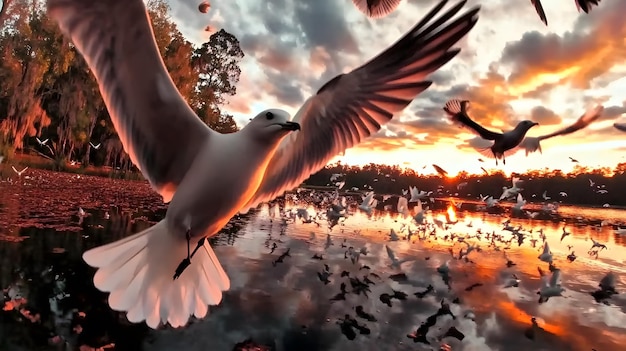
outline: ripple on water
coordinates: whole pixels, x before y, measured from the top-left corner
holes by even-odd
[[[194,322],[184,330],[163,330],[137,334],[133,337],[155,350],[188,349],[230,350],[234,344],[250,336],[306,350],[414,350],[416,345],[405,337],[438,308],[441,298],[448,296],[447,288],[435,271],[436,267],[450,258],[448,248],[458,252],[465,244],[447,242],[440,233],[436,240],[388,242],[387,236],[391,227],[404,236],[400,228],[408,220],[389,213],[375,211],[370,218],[357,211],[331,230],[323,224],[284,223],[271,218],[266,205],[258,211],[234,221],[212,242],[231,279],[231,291],[226,293],[222,305],[211,308],[210,318]],[[462,305],[453,305],[453,311],[461,316],[470,309],[476,312],[476,322],[461,318],[455,321],[446,317],[437,324],[442,329],[454,324],[467,336],[463,343],[445,340],[456,350],[523,350],[547,348],[581,350],[613,348],[626,343],[623,334],[626,301],[620,297],[614,298],[615,307],[597,304],[587,295],[606,271],[624,272],[623,259],[626,253],[624,242],[615,237],[610,227],[604,227],[599,231],[588,226],[567,226],[572,234],[559,242],[563,223],[513,218],[510,225],[536,230],[543,227],[555,257],[555,264],[562,269],[566,298],[554,298],[539,307],[535,292],[539,286],[537,266],[547,267],[538,260],[540,241],[534,249],[527,240],[520,246],[514,241],[509,250],[494,251],[482,241],[483,252],[469,254],[474,264],[451,260],[454,291],[461,299]],[[66,275],[68,291],[77,298],[70,303],[87,310],[103,297],[90,285],[93,272],[82,263],[80,256],[85,250],[147,227],[149,223],[134,220],[123,211],[111,211],[111,220],[103,220],[102,213],[86,208],[90,215],[78,232],[56,231],[52,229],[22,228],[13,237],[30,237],[20,243],[0,242],[0,281],[4,288],[17,281],[15,271],[22,271],[29,298],[46,285],[41,273],[49,266]],[[416,261],[402,265],[411,280],[409,285],[392,282],[375,284],[369,299],[348,294],[347,301],[331,302],[330,298],[339,291],[342,269],[360,277],[367,273],[344,259],[343,239],[349,246],[368,248],[369,254],[359,259],[383,278],[397,271],[390,268],[384,245],[390,245],[399,257],[414,256]],[[350,342],[341,335],[335,321],[346,313],[353,314],[356,304],[376,315],[380,322],[368,324],[373,333],[370,337],[359,336]],[[460,210],[454,232],[474,234],[479,227],[484,232],[499,231],[504,217]],[[534,343],[523,337],[523,330],[530,326],[530,316],[539,316],[548,335]],[[384,292],[390,293],[392,288],[410,294],[407,301],[395,301],[391,308],[381,304],[377,296]],[[591,242],[588,237],[604,242],[609,247],[596,259],[587,255]],[[504,279],[513,271],[523,280],[519,288],[501,289]],[[326,262],[334,273],[328,286],[319,281],[316,274]],[[411,295],[429,284],[435,287],[435,293],[420,300]],[[291,254],[283,263],[272,266],[271,262],[289,247]],[[572,264],[564,257],[569,253],[568,244],[579,256]],[[503,251],[518,265],[506,270]],[[325,253],[325,261],[311,260],[314,253]],[[469,291],[463,289],[477,281],[484,285]],[[334,244],[325,250],[326,237],[329,233]],[[624,280],[618,280],[617,290],[626,291]],[[148,212],[141,215],[156,220],[159,216]],[[12,211],[10,207],[4,207],[0,216]],[[578,208],[575,213],[585,216],[585,209]],[[65,248],[64,252],[55,252],[54,248]],[[75,219],[68,216],[63,225]],[[427,218],[440,215],[434,211]],[[270,254],[274,242],[278,247]],[[128,328],[123,322],[119,328]]]

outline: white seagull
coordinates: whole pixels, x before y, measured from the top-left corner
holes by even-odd
[[[413,261],[414,261],[414,258],[407,258],[400,260],[397,258],[393,250],[387,245],[385,245],[386,250],[389,258],[391,260],[391,264],[390,266],[394,268],[399,269],[402,263]]]
[[[565,290],[561,285],[561,273],[560,269],[555,269],[552,274],[549,280],[547,275],[541,277],[541,287],[538,293],[540,296],[539,303],[547,302],[550,297],[562,296],[562,294]]]
[[[543,249],[542,254],[538,256],[539,259],[544,262],[548,263],[552,263],[553,261],[553,256],[549,247],[548,242],[545,242],[544,245]]]
[[[18,171],[13,165],[12,167],[13,171],[19,176],[17,177],[21,177],[24,172],[29,168],[27,167],[26,167],[20,171]]]
[[[174,327],[184,326],[192,315],[201,318],[207,314],[208,306],[220,304],[222,292],[230,289],[230,281],[212,249],[204,239],[218,233],[236,213],[243,213],[296,187],[327,164],[332,158],[377,132],[433,83],[424,79],[456,56],[460,50],[451,48],[473,28],[478,18],[479,7],[475,7],[457,17],[465,2],[460,2],[447,11],[441,11],[447,1],[441,1],[399,41],[364,65],[332,79],[307,100],[291,122],[287,112],[275,108],[258,113],[240,132],[221,134],[209,128],[200,120],[177,90],[159,54],[144,1],[138,0],[47,0],[48,15],[83,56],[95,77],[114,126],[126,151],[132,161],[169,206],[163,219],[148,229],[112,243],[86,251],[82,257],[90,266],[98,267],[93,283],[99,290],[110,292],[108,302],[112,309],[125,312],[130,323],[145,321],[150,328],[157,328],[160,323],[168,323]],[[192,239],[199,241],[194,250],[190,249]]]
[[[95,145],[91,142],[89,142],[90,146],[94,149],[97,150],[101,147],[101,143],[99,143],[96,145]]]
[[[377,205],[377,201],[374,197],[374,193],[375,192],[371,191],[366,194],[366,196],[362,198],[362,203],[357,207],[361,210],[367,213],[368,215],[371,214],[373,208]]]

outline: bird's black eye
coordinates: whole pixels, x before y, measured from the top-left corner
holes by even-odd
[[[268,120],[272,120],[274,118],[274,114],[272,112],[268,112],[266,113],[266,117]]]

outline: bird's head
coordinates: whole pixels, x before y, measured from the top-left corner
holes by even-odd
[[[285,111],[278,109],[269,109],[260,113],[256,116],[246,125],[244,129],[252,133],[258,139],[271,142],[280,141],[285,136],[294,131],[300,130],[300,126],[298,123],[290,121],[290,115]]]
[[[531,128],[535,126],[539,125],[539,123],[531,121],[532,120],[523,120],[525,121],[521,121],[516,127],[516,129],[520,129],[524,131],[528,131]]]

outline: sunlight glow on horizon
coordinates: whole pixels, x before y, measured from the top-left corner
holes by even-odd
[[[616,15],[626,8],[624,2],[616,1],[604,3],[589,14],[579,13],[574,6],[564,6],[556,1],[543,3],[551,21],[548,27],[539,21],[532,6],[507,0],[494,0],[483,5],[478,23],[456,46],[462,49],[459,55],[429,77],[436,82],[394,118],[395,136],[369,140],[332,159],[330,163],[340,160],[345,164],[361,166],[371,163],[408,167],[420,173],[434,173],[432,167],[421,168],[425,165],[437,164],[454,175],[463,170],[482,175],[482,168],[503,170],[506,174],[547,169],[569,172],[576,166],[568,157],[580,160],[580,166],[613,168],[624,160],[626,135],[612,129],[613,122],[623,122],[625,115],[615,111],[626,106],[626,66],[621,59],[626,45],[622,35],[626,27]],[[315,93],[327,79],[358,67],[394,43],[416,23],[431,7],[405,0],[390,16],[375,21],[365,18],[348,2],[338,5],[344,12],[332,25],[341,32],[332,40],[320,35],[321,29],[305,28],[298,24],[298,19],[286,21],[281,36],[274,35],[268,26],[269,14],[259,10],[258,4],[249,0],[243,0],[236,6],[226,2],[214,4],[208,17],[197,15],[202,21],[196,26],[187,18],[174,14],[188,38],[200,42],[198,35],[207,23],[223,28],[241,39],[245,56],[241,64],[241,79],[230,105],[224,106],[224,111],[233,115],[238,126],[242,127],[257,114],[268,108],[281,108],[294,116],[306,98]],[[507,157],[507,164],[496,166],[494,161],[467,147],[467,141],[475,136],[460,128],[447,128],[444,123],[418,123],[428,119],[446,121],[446,115],[427,112],[452,96],[451,91],[473,102],[480,123],[494,130],[508,129],[515,120],[531,119],[534,107],[543,106],[555,115],[529,132],[532,137],[548,134],[573,122],[588,109],[599,103],[611,111],[611,118],[603,118],[585,130],[542,142],[543,154],[534,153],[526,157],[522,151]],[[294,10],[296,2],[288,1],[283,9],[272,9],[272,16]],[[520,16],[505,16],[514,6]],[[287,40],[295,33],[302,37],[302,41]],[[253,16],[259,20],[241,22],[241,18]],[[480,0],[468,0],[468,6],[480,4]],[[520,30],[510,30],[510,26],[520,26]]]

